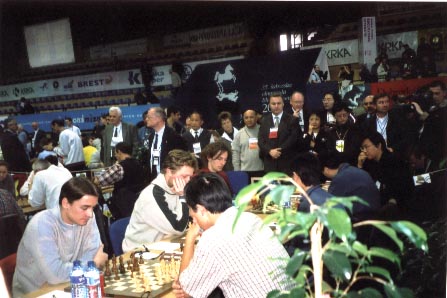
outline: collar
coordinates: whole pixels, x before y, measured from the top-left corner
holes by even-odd
[[[284,112],[282,111],[280,114],[276,115],[275,116],[272,112],[272,118],[274,121],[275,117],[277,117],[279,118],[279,121],[281,121],[282,116]]]
[[[194,136],[195,136],[195,130],[191,128],[190,131],[191,135]],[[199,128],[201,129],[197,130],[199,136],[200,136],[203,130],[203,128]]]

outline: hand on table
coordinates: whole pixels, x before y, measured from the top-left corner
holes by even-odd
[[[104,245],[102,244],[101,244],[93,260],[98,268],[102,268],[108,259],[108,254],[103,252]]]

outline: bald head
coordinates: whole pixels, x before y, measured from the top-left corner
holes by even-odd
[[[374,97],[373,95],[369,95],[365,97],[363,101],[363,106],[366,112],[370,114],[375,112],[376,108],[376,106],[374,102]]]

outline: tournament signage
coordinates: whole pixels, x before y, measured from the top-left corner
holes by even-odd
[[[68,95],[92,92],[139,88],[144,87],[141,76],[141,71],[138,69],[131,70],[92,74],[72,77],[58,78],[4,86],[0,86],[0,101],[12,101],[20,99],[21,97],[30,98],[38,98],[43,97]]]
[[[163,38],[163,46],[165,47],[190,46],[194,46],[218,42],[223,40],[234,39],[242,38],[248,34],[246,27],[243,23],[236,23],[229,25],[209,28],[168,35]]]
[[[363,17],[361,21],[362,26],[362,30],[360,38],[360,56],[362,63],[367,65],[369,69],[375,62],[375,58],[377,57],[376,34],[376,26],[375,17]]]
[[[47,132],[51,132],[51,121],[55,119],[65,119],[65,117],[70,117],[73,119],[73,123],[82,130],[92,130],[97,120],[98,122],[102,114],[108,114],[109,108],[105,108],[76,110],[72,110],[64,112],[59,112],[36,114],[14,116],[19,124],[20,122],[28,132],[32,131],[31,122],[38,122],[40,128]],[[142,120],[142,113],[153,107],[160,106],[157,104],[152,104],[148,105],[141,105],[126,107],[119,107],[122,111],[122,121],[136,125],[135,124]]]
[[[147,39],[137,39],[128,41],[109,44],[102,45],[98,46],[90,47],[90,57],[92,60],[108,58],[123,56],[127,55],[138,54],[147,52]]]
[[[358,52],[359,54],[358,39],[354,39],[352,40],[343,41],[337,42],[317,45],[313,46],[304,47],[301,49],[321,48],[325,51],[328,63],[329,66],[356,63],[359,61],[359,57]]]
[[[391,59],[397,58],[401,58],[404,50],[403,45],[408,44],[410,48],[416,51],[418,44],[418,35],[417,31],[412,31],[408,32],[405,32],[380,36],[378,36],[377,41],[377,46],[380,50],[381,47],[386,47],[387,51],[388,58]]]
[[[250,58],[246,59],[198,65],[188,80],[179,91],[175,100],[176,105],[182,108],[183,112],[188,114],[194,110],[201,112],[204,117],[206,127],[217,127],[217,114],[222,111],[228,111],[237,116],[246,109],[254,109],[262,113],[269,112],[268,100],[271,93],[280,93],[287,103],[293,91],[304,91],[310,73],[320,52],[320,48],[310,50],[294,51],[283,52],[277,55]]]

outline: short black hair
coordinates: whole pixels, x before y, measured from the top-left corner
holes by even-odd
[[[60,127],[64,127],[64,123],[65,124],[63,119],[54,119],[53,121],[52,119],[51,126],[52,126],[56,125]]]
[[[167,117],[170,117],[172,113],[173,115],[174,113],[174,115],[180,112],[179,108],[175,106],[171,106],[167,108],[167,113],[166,111]]]
[[[446,84],[442,81],[438,80],[434,80],[436,81],[431,82],[429,86],[429,88],[431,88],[440,87],[444,92],[446,89]]]
[[[66,117],[65,120],[70,120],[68,121],[73,122],[73,119],[70,117]]]
[[[0,166],[5,166],[9,171],[9,166],[8,162],[4,161],[5,160],[0,160]]]
[[[115,151],[119,151],[126,154],[132,155],[132,146],[124,142],[118,142],[115,147]]]
[[[369,139],[373,145],[374,145],[376,146],[377,148],[379,144],[383,145],[381,147],[382,151],[386,151],[387,149],[386,142],[382,135],[379,132],[371,130],[372,131],[368,131],[364,136],[362,142],[362,144],[364,140]]]
[[[313,154],[309,152],[307,152],[298,155],[293,162],[292,167],[292,171],[296,173],[300,178],[304,185],[308,186],[319,185],[320,183],[320,179],[322,170],[319,159]]]
[[[337,102],[334,106],[332,112],[335,116],[335,113],[339,112],[343,110],[347,112],[347,113],[351,113],[351,110],[346,103],[342,102]]]
[[[210,212],[214,214],[223,212],[232,206],[232,195],[226,183],[219,175],[212,173],[201,173],[196,176],[192,177],[185,187],[185,198],[188,205],[193,211],[197,211],[197,206],[198,204],[203,206]]]
[[[57,156],[53,155],[49,155],[45,157],[45,160],[49,162],[53,165],[57,166],[59,161],[58,160]]]
[[[71,205],[75,201],[80,199],[86,195],[90,195],[98,197],[99,195],[98,191],[95,185],[91,181],[86,178],[82,177],[74,177],[69,180],[63,184],[60,194],[59,199],[59,205],[61,205],[63,198],[67,198],[68,201]]]
[[[380,93],[375,95],[374,94],[373,100],[374,104],[377,104],[377,100],[381,98],[387,97],[390,98],[390,96],[386,93]]]

